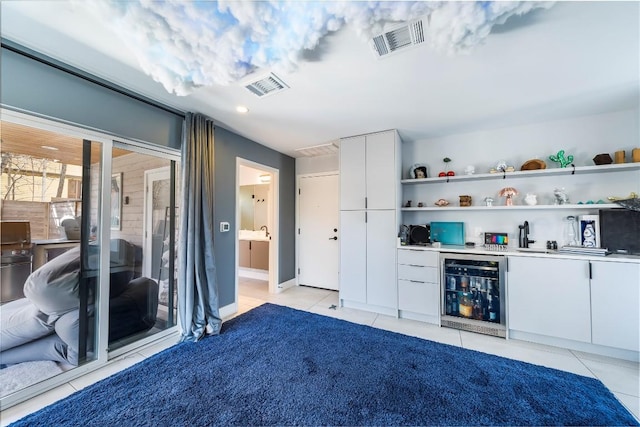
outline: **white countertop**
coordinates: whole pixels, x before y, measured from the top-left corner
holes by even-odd
[[[513,247],[509,247],[505,250],[493,250],[480,246],[472,247],[452,245],[443,245],[436,247],[429,245],[402,245],[398,244],[398,249],[408,249],[415,250],[436,251],[446,253],[478,254],[483,255],[533,257],[545,258],[574,259],[596,261],[640,263],[640,256],[619,254],[611,254],[604,256],[573,254],[569,253],[562,253],[558,251],[533,248],[529,249],[520,249]]]
[[[239,240],[262,241],[268,241],[271,239],[266,236],[266,232],[263,230],[239,230],[239,237],[238,235]]]

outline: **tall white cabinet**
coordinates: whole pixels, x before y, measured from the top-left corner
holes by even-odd
[[[345,138],[340,141],[340,228],[341,232],[340,255],[340,301],[343,306],[396,315],[397,311],[396,264],[396,249],[399,226],[400,188],[400,138],[395,130]]]

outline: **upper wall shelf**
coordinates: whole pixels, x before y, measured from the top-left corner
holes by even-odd
[[[584,166],[548,169],[533,170],[525,171],[503,172],[479,174],[465,175],[457,175],[449,177],[437,177],[418,179],[407,179],[401,180],[401,184],[418,184],[441,183],[460,181],[472,181],[532,177],[537,177],[557,175],[588,174],[640,170],[640,163],[630,163],[593,166]]]
[[[402,207],[401,211],[440,211],[438,212],[451,211],[478,210],[551,210],[588,209],[599,209],[620,208],[621,206],[609,203],[601,204],[576,204],[554,205],[519,205],[507,206],[503,205],[485,206],[474,206],[462,207],[458,206],[428,207]]]

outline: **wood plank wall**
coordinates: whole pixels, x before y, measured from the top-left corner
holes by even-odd
[[[3,200],[0,212],[0,217],[4,220],[26,220],[30,222],[31,235],[31,239],[48,239],[49,231],[49,203],[45,202],[17,201]]]

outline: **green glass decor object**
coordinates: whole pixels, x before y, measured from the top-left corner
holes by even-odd
[[[572,164],[574,158],[573,155],[569,155],[565,157],[565,150],[561,150],[555,155],[548,156],[551,161],[559,163],[561,168],[564,168],[569,165]]]

